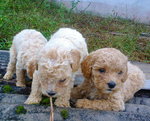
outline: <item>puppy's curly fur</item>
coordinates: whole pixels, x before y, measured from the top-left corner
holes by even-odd
[[[128,62],[127,57],[120,52],[119,50],[112,48],[103,48],[89,54],[82,63],[82,71],[85,78],[85,80],[82,84],[77,87],[75,87],[72,91],[71,97],[74,99],[78,99],[76,105],[77,107],[82,108],[87,108],[91,109],[117,111],[126,109],[124,103],[128,100],[132,98],[136,92],[142,88],[144,84],[144,75],[142,71],[137,67]]]
[[[41,99],[41,95],[43,94],[49,97],[52,96],[57,98],[55,102],[55,105],[62,107],[68,107],[70,106],[69,102],[70,98],[70,93],[74,83],[74,78],[75,74],[80,68],[81,63],[82,61],[87,55],[88,54],[87,47],[85,40],[79,32],[73,29],[67,28],[61,28],[53,35],[49,41],[41,51],[40,51],[38,63],[36,72],[34,74],[32,85],[32,89],[31,93],[29,97],[26,101],[25,104],[30,104],[39,103]]]
[[[27,29],[23,30],[15,36],[14,37],[12,45],[10,49],[10,58],[9,63],[7,68],[7,72],[4,76],[3,78],[9,80],[7,79],[11,79],[16,70],[17,81],[16,85],[19,86],[25,86],[25,74],[27,71],[27,75],[32,79],[34,71],[35,71],[36,63],[36,57],[39,50],[45,45],[47,41],[45,37],[39,32],[35,30],[30,29]]]

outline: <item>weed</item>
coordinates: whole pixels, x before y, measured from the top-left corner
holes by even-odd
[[[71,5],[72,7],[70,9],[70,13],[72,13],[75,8],[76,8],[80,1],[81,0],[73,0],[72,2],[71,0]]]
[[[43,96],[41,101],[40,104],[41,105],[51,106],[50,105],[50,98],[45,96]],[[55,102],[56,98],[52,98],[53,104]]]
[[[42,97],[42,99],[40,103],[40,105],[43,105],[50,106],[50,98],[46,97]]]
[[[18,114],[26,114],[27,110],[23,107],[25,106],[17,106],[15,112]]]
[[[2,87],[2,91],[5,93],[9,93],[13,91],[12,87],[9,85],[5,85]]]
[[[69,113],[68,110],[64,109],[63,110],[62,109],[60,113],[63,119],[67,119],[69,117]]]

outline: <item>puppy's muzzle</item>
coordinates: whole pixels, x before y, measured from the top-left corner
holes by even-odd
[[[50,96],[55,96],[56,94],[56,92],[52,91],[47,91],[47,94]]]
[[[107,83],[109,88],[113,89],[116,85],[117,84],[113,81],[109,81],[111,82]]]

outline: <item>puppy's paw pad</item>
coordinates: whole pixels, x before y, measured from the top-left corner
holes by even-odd
[[[26,104],[39,104],[41,100],[42,99],[34,98],[29,98],[23,103]]]
[[[11,75],[9,74],[5,74],[3,78],[4,79],[8,80],[11,79]]]
[[[18,82],[17,81],[16,86],[21,87],[26,87],[26,85],[24,83]]]
[[[55,105],[59,107],[70,107],[70,106],[69,102],[63,103],[65,102],[55,102]]]
[[[87,100],[85,99],[79,99],[78,101],[77,99],[76,107],[83,108],[81,107],[85,107],[83,106],[87,104]]]

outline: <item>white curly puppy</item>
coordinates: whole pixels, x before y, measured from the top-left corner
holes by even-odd
[[[3,78],[9,80],[7,79],[11,79],[16,70],[17,81],[16,85],[19,86],[25,86],[25,74],[27,71],[27,75],[32,79],[34,70],[35,70],[36,66],[36,60],[37,54],[39,51],[47,42],[46,38],[39,32],[35,30],[30,29],[27,29],[23,30],[15,36],[14,37],[12,45],[10,49],[10,58],[9,63],[7,68],[7,72],[4,76]]]
[[[52,36],[50,40],[40,52],[39,57],[40,57],[38,61],[37,69],[34,74],[33,79],[32,86],[32,90],[30,95],[25,104],[30,104],[39,103],[41,100],[41,95],[43,94],[49,97],[52,96],[57,98],[55,102],[56,107],[57,106],[64,107],[68,107],[70,106],[69,102],[70,98],[70,93],[74,83],[74,78],[75,74],[80,68],[81,61],[88,55],[87,46],[85,40],[79,32],[73,29],[67,28],[61,28]]]

